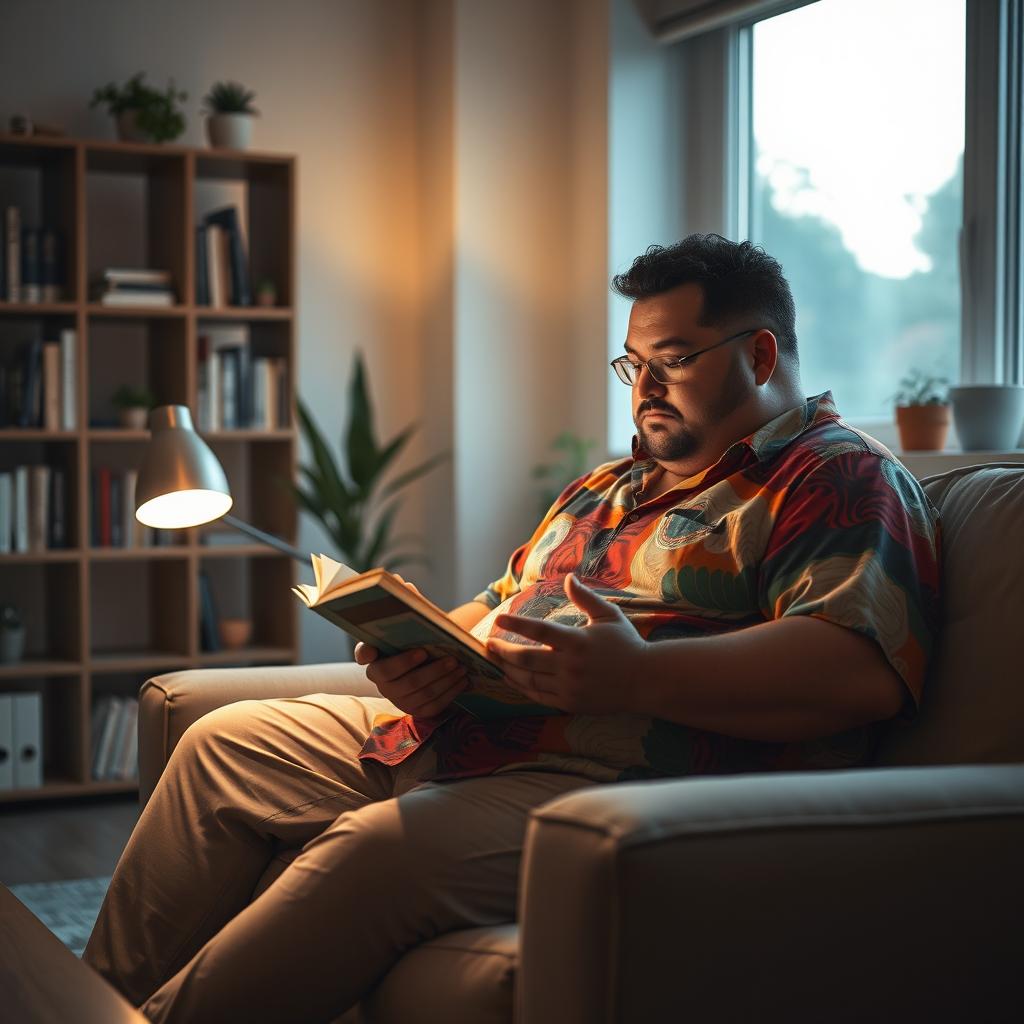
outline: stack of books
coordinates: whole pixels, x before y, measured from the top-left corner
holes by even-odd
[[[107,268],[101,277],[93,282],[93,300],[108,306],[173,306],[175,301],[170,272],[165,270],[142,269]]]
[[[21,465],[10,471],[0,472],[0,553],[19,553],[68,547],[69,535],[67,512],[67,478],[64,469],[45,465]]]
[[[61,301],[63,295],[60,283],[63,279],[63,238],[61,232],[51,227],[23,227],[21,210],[18,206],[10,205],[3,210],[2,238],[4,243],[0,247],[0,301],[32,303]]]
[[[76,333],[73,328],[60,329],[59,340],[46,341],[36,338],[21,347],[12,358],[0,364],[0,427],[42,428],[54,431],[74,429],[76,424]]]
[[[205,432],[236,429],[253,429],[272,430],[286,427],[289,422],[289,397],[287,361],[284,357],[252,356],[248,326],[205,327],[199,335],[197,424],[200,430]]]
[[[242,233],[237,207],[229,206],[210,212],[196,229],[196,279],[195,284],[196,304],[216,308],[228,306],[252,306],[252,296],[246,243]]]
[[[123,780],[138,778],[138,702],[136,698],[111,695],[99,696],[93,705],[91,722],[92,760],[91,772],[93,780]]]

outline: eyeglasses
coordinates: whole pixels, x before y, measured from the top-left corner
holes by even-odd
[[[635,385],[643,368],[646,367],[653,379],[662,384],[676,383],[683,379],[685,366],[701,355],[737,339],[756,333],[760,328],[744,331],[726,338],[704,349],[681,356],[657,356],[649,360],[635,362],[627,355],[621,356],[611,361],[611,366],[620,380],[625,384],[631,386]]]

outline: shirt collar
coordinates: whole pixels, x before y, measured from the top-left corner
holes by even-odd
[[[809,398],[802,404],[786,411],[731,446],[723,456],[721,462],[739,446],[744,446],[753,453],[759,463],[773,457],[808,429],[830,419],[838,419],[839,415],[831,391],[827,391]],[[631,488],[634,494],[643,490],[646,481],[660,468],[657,463],[642,446],[638,436],[634,434],[632,442]],[[712,466],[690,478],[695,480],[705,474]]]

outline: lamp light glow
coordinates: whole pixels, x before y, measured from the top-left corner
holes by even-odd
[[[147,501],[136,510],[136,519],[144,525],[160,529],[175,529],[198,526],[216,520],[229,511],[233,503],[231,496],[218,491],[199,489],[192,489],[157,496]]]
[[[211,450],[195,431],[188,408],[179,404],[155,407],[150,414],[151,438],[139,474],[136,490],[136,519],[145,525],[161,529],[178,529],[196,526],[220,518],[232,507],[232,499],[223,467]]]

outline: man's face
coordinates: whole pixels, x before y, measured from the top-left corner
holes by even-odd
[[[632,388],[632,413],[642,446],[652,458],[661,463],[679,462],[700,455],[715,460],[737,438],[731,437],[727,419],[754,397],[756,386],[748,360],[749,336],[721,346],[682,366],[680,382],[668,384],[658,383],[645,368]],[[678,357],[704,349],[745,328],[757,328],[756,323],[709,327],[698,324],[703,304],[703,288],[698,284],[685,284],[659,295],[635,301],[630,314],[625,353],[636,363],[658,356]]]

